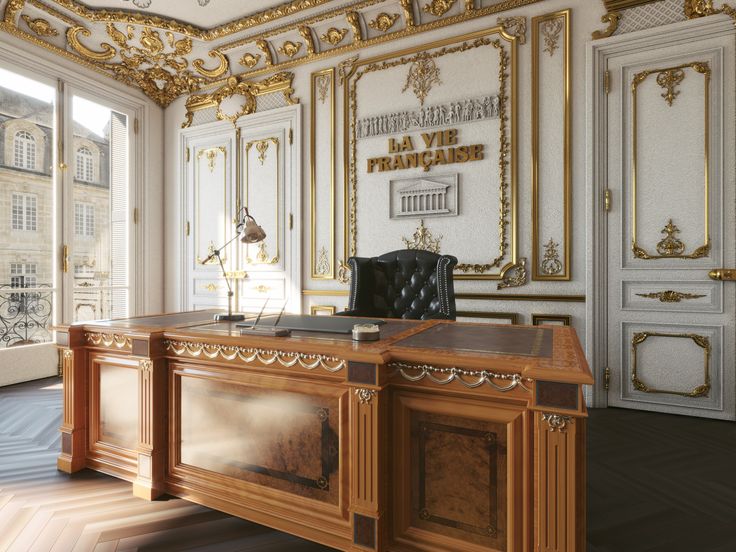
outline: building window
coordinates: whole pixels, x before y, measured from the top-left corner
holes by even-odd
[[[77,202],[75,205],[75,235],[80,236],[93,237],[95,234],[95,216],[94,205],[90,204]]]
[[[10,263],[10,283],[12,288],[32,288],[37,287],[37,263]]]
[[[23,130],[15,133],[14,144],[14,166],[21,168],[34,170],[36,165],[36,145],[34,137],[27,131]]]
[[[14,193],[12,195],[11,220],[12,230],[37,231],[37,198],[34,194]]]
[[[94,178],[93,165],[93,155],[89,148],[82,146],[77,150],[76,161],[76,179],[85,182],[93,182]]]

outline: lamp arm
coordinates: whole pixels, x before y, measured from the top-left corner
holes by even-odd
[[[223,273],[223,276],[226,282],[226,283],[228,290],[228,295],[232,294],[232,290],[231,285],[224,266],[221,255],[219,254],[219,250],[217,250],[216,255]]]

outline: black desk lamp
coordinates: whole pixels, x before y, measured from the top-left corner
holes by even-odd
[[[224,278],[227,284],[228,308],[227,314],[215,314],[214,319],[218,321],[242,321],[246,317],[242,314],[232,314],[232,303],[233,293],[231,284],[226,272],[221,255],[221,251],[240,236],[241,243],[251,244],[256,243],[265,239],[266,235],[265,231],[256,222],[254,218],[250,215],[247,207],[242,207],[238,213],[237,217],[236,232],[235,236],[218,249],[213,250],[203,262],[203,264],[207,263],[216,258],[222,270]]]

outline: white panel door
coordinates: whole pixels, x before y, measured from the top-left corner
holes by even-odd
[[[624,36],[598,69],[608,72],[609,93],[602,98],[607,121],[602,135],[610,205],[599,246],[606,249],[603,285],[608,289],[597,297],[607,302],[606,335],[601,340],[608,370],[608,405],[727,419],[734,419],[734,349],[736,284],[709,279],[709,270],[735,266],[734,142],[734,32],[711,22],[694,21],[659,29],[658,35],[633,33],[627,46]]]

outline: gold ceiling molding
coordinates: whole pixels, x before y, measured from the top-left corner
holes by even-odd
[[[684,10],[685,16],[691,19],[707,16],[721,14],[729,15],[734,21],[734,25],[736,25],[736,9],[725,2],[720,8],[714,8],[712,0],[685,0]]]
[[[255,66],[261,58],[261,54],[254,55],[250,53],[246,53],[240,58],[239,62],[243,67],[251,68]]]
[[[335,27],[331,27],[324,33],[320,37],[322,41],[330,44],[333,46],[335,46],[342,42],[348,32],[347,28],[338,29]]]
[[[499,17],[497,20],[497,24],[499,24],[508,35],[516,37],[521,45],[526,44],[526,31],[527,27],[526,22],[526,17],[522,16],[513,16],[511,17]]]
[[[369,21],[368,26],[373,29],[381,32],[386,33],[394,25],[396,20],[401,16],[397,13],[390,14],[385,12],[381,12],[383,13],[378,14],[375,19]]]
[[[38,18],[34,19],[27,15],[23,14],[21,17],[27,25],[36,35],[44,37],[51,37],[58,36],[59,34],[58,30],[51,25],[50,22],[42,18]]]
[[[277,50],[292,59],[297,53],[298,54],[303,44],[300,42],[295,43],[287,40],[283,44],[283,45]]]
[[[457,0],[433,0],[429,3],[424,5],[422,9],[427,13],[436,17],[441,17],[448,11],[452,8],[456,1]]]
[[[328,2],[330,0],[294,0],[221,25],[210,29],[202,28],[173,19],[121,10],[92,9],[75,0],[49,0],[89,22],[121,23],[148,26],[185,35],[189,37],[204,41],[211,41],[295,14],[317,7]]]
[[[298,99],[291,97],[294,91],[292,87],[293,73],[285,72],[280,72],[262,81],[257,82],[249,81],[241,81],[236,77],[230,77],[225,85],[208,94],[194,94],[189,97],[186,103],[186,113],[185,120],[182,124],[182,128],[190,127],[195,112],[205,109],[212,108],[217,109],[216,116],[218,120],[228,120],[234,123],[242,116],[255,112],[257,107],[256,96],[281,92],[288,103],[292,105],[299,103]],[[244,101],[240,109],[234,114],[224,113],[221,108],[221,104],[224,100],[234,96],[244,96]]]
[[[591,35],[594,40],[610,37],[617,30],[621,16],[619,12],[614,11],[610,11],[601,17],[601,22],[609,24],[604,30],[596,30]]]

